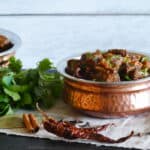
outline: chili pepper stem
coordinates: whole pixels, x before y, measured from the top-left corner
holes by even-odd
[[[37,109],[42,115],[46,120],[49,119],[48,115],[40,108],[38,103],[36,103],[36,107]]]

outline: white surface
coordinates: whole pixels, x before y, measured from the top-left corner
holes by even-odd
[[[79,113],[60,101],[60,102],[57,103],[57,105],[48,111],[49,116],[53,117],[59,120],[61,119],[66,120],[82,120],[85,124],[85,122],[89,122],[91,126],[96,126],[105,124],[110,123],[115,123],[115,125],[113,126],[107,127],[109,128],[105,130],[107,131],[102,131],[101,134],[103,134],[112,138],[117,139],[124,136],[128,135],[133,129],[135,133],[136,134],[140,132],[141,133],[145,133],[150,132],[149,123],[150,125],[150,115],[148,114],[144,114],[140,116],[134,117],[132,116],[127,118],[117,119],[104,119],[92,118]],[[89,140],[83,140],[79,139],[73,140],[69,140],[59,137],[58,137],[53,134],[49,133],[42,128],[41,127],[40,131],[35,134],[31,134],[27,133],[24,129],[0,129],[0,132],[9,134],[34,137],[45,138],[55,140],[59,140],[71,142],[85,143],[89,143],[94,144],[98,146],[106,145],[107,146],[113,146],[131,148],[149,149],[150,147],[150,135],[146,135],[141,137],[133,137],[129,139],[125,142],[117,144],[107,144],[99,142],[97,142]]]
[[[150,1],[148,0],[1,0],[0,3],[0,14],[40,14],[46,14],[73,13],[78,14],[82,13],[84,14],[88,13],[93,14],[109,14],[113,13],[122,14],[131,14],[129,13],[136,14],[141,14],[145,13],[150,14]]]
[[[140,16],[110,16],[80,17],[70,17],[72,16],[61,17],[56,17],[0,17],[0,27],[8,29],[16,33],[21,37],[22,41],[22,46],[18,52],[16,56],[22,59],[24,64],[24,68],[35,66],[35,63],[43,58],[47,57],[52,59],[56,63],[63,58],[67,56],[71,55],[75,53],[84,52],[90,50],[94,50],[97,48],[103,49],[112,48],[125,48],[133,50],[140,50],[149,52],[150,46],[150,17]]]

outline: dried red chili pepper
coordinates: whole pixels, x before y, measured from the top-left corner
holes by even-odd
[[[43,121],[43,125],[45,129],[49,132],[53,133],[57,135],[68,139],[85,138],[89,137],[89,135],[96,134],[101,131],[106,129],[109,126],[113,124],[107,124],[96,127],[90,128],[78,128],[74,126],[76,125],[72,125],[70,122],[62,121],[57,121],[53,119],[50,118]]]
[[[134,133],[133,131],[128,135],[124,137],[120,138],[116,140],[105,136],[99,133],[100,131],[104,130],[109,126],[113,124],[107,124],[96,127],[90,128],[78,128],[74,125],[72,124],[68,121],[61,121],[63,120],[58,121],[52,118],[49,118],[37,105],[37,109],[41,112],[45,119],[44,119],[43,123],[44,129],[45,129],[49,132],[61,137],[63,137],[69,139],[78,139],[76,138],[85,139],[89,139],[94,140],[99,142],[108,143],[118,143],[126,141],[128,139],[134,135]]]
[[[126,141],[128,139],[134,135],[134,133],[133,131],[128,135],[124,137],[120,138],[116,140],[110,138],[98,133],[99,132],[106,129],[110,124],[106,124],[98,127],[90,128],[78,128],[68,122],[64,122],[62,121],[60,122],[53,119],[48,119],[43,122],[44,127],[47,131],[57,135],[58,136],[63,137],[69,139],[75,139],[79,138],[84,139],[89,139],[101,142],[108,143],[118,143]]]

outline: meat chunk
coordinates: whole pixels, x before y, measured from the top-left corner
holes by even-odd
[[[8,49],[12,47],[13,45],[8,38],[2,35],[0,35],[0,52]]]
[[[94,58],[93,56],[94,61],[96,61],[96,63],[102,59],[103,57],[103,55],[100,50],[95,50],[97,51],[93,53]]]
[[[141,64],[143,64],[143,68],[147,68],[150,69],[150,61],[145,61]]]
[[[114,70],[118,70],[122,64],[123,62],[123,57],[120,55],[118,55],[110,53],[105,53],[104,56],[105,62],[107,62],[108,63],[110,68],[112,68]]]
[[[81,64],[89,63],[89,65],[92,64],[90,65],[94,65],[98,63],[103,57],[102,53],[98,50],[96,52],[92,53],[89,52],[82,55],[81,58]]]
[[[127,55],[127,51],[124,49],[110,49],[112,50],[108,50],[108,54],[109,53],[120,55],[124,57]]]
[[[129,72],[129,77],[133,80],[135,80],[140,79],[144,77],[144,73],[143,72],[136,69],[133,70]]]
[[[137,61],[133,62],[125,63],[124,62],[120,68],[119,72],[121,80],[126,80],[126,76],[132,77],[130,78],[134,80],[136,77],[134,79],[134,75],[132,74],[135,74],[135,76],[140,76],[140,72],[138,75],[137,72],[141,70],[142,66],[143,66],[141,62]]]
[[[119,82],[120,81],[120,77],[118,73],[119,72],[117,72],[113,70],[109,70],[102,67],[96,67],[95,70],[95,72],[91,78],[94,78],[94,80],[99,81],[114,82]]]
[[[134,70],[137,69],[137,70],[141,69],[143,65],[141,64],[143,63],[141,63],[137,61],[135,62],[123,63],[121,67],[121,70],[119,70],[126,74],[130,73],[129,72]]]
[[[75,75],[75,71],[76,71],[78,67],[79,69],[80,63],[80,61],[76,59],[72,59],[67,62],[67,66],[66,71],[68,74]]]
[[[140,61],[142,57],[142,55],[140,54],[133,53],[129,53],[128,56],[128,60],[129,58],[130,62]]]

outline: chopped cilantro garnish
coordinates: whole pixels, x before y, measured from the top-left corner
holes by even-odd
[[[129,81],[133,80],[127,75],[125,75],[125,79],[128,81]]]

